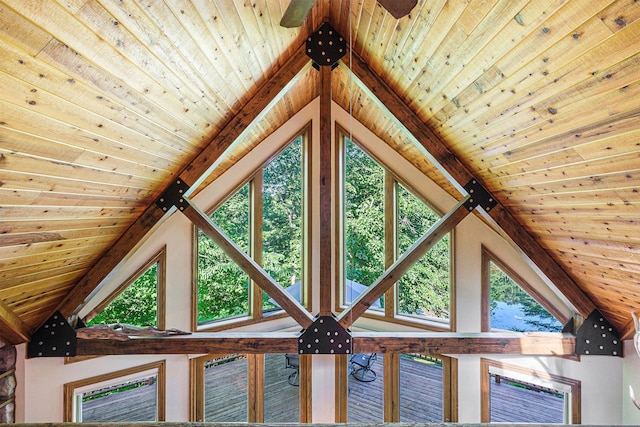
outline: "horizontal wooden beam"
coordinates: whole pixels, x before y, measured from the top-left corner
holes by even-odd
[[[255,354],[284,353],[297,353],[298,345],[298,332],[276,333],[195,333],[188,335],[183,335],[163,337],[132,337],[126,340],[120,337],[116,339],[77,338],[76,356],[104,355],[147,354],[207,354],[214,353],[218,354],[239,353]]]
[[[357,353],[408,353],[451,354],[503,354],[561,356],[575,355],[575,337],[560,333],[450,333],[428,332],[393,333],[353,332],[353,350]],[[138,337],[111,339],[77,338],[77,356],[140,354],[192,354],[225,353],[270,354],[297,353],[299,332],[239,333],[230,333],[195,333],[187,335],[160,337]]]
[[[501,333],[497,332],[477,333],[427,333],[413,332],[389,334],[382,336],[378,333],[365,332],[354,334],[354,352],[361,353],[415,353],[438,354],[498,354],[531,355],[562,356],[575,355],[575,337],[569,334],[555,333]]]

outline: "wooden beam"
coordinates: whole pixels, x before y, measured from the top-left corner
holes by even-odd
[[[505,354],[559,356],[574,355],[575,337],[560,333],[462,333],[416,332],[397,333],[355,332],[353,336],[353,351],[360,353],[402,353],[453,354]],[[299,332],[241,333],[228,333],[195,333],[187,335],[160,337],[132,337],[128,339],[114,339],[78,338],[76,351],[78,356],[103,355],[160,354],[202,354],[217,353],[280,354],[297,352]]]
[[[259,89],[240,111],[234,116],[196,157],[190,161],[168,181],[158,194],[164,193],[174,182],[176,178],[180,177],[190,184],[190,192],[197,191],[197,186],[220,161],[223,154],[269,110],[271,106],[278,102],[303,73],[310,61],[305,52],[305,46],[303,43],[286,63],[267,81]],[[132,225],[94,265],[60,304],[56,309],[67,318],[77,313],[96,292],[103,281],[119,264],[127,258],[142,239],[164,218],[165,214],[152,203]]]
[[[349,308],[342,312],[338,318],[339,323],[345,328],[349,328],[376,300],[392,287],[395,282],[416,262],[427,252],[438,243],[441,238],[449,232],[471,212],[465,205],[468,195],[435,224],[386,270],[383,273],[378,279],[353,301]]]
[[[354,81],[384,110],[396,119],[396,123],[421,147],[425,148],[425,155],[434,161],[434,165],[442,171],[462,193],[467,193],[461,188],[473,178],[483,181],[476,176],[447,148],[443,142],[391,88],[379,77],[357,53],[351,51],[351,55],[346,55],[342,61],[352,58],[351,64],[341,65],[349,68],[354,74]],[[596,307],[592,300],[588,297],[573,279],[551,256],[533,236],[526,231],[513,215],[512,215],[499,203],[487,215],[512,239],[537,267],[541,270],[568,299],[582,316],[587,317]]]
[[[181,211],[195,225],[209,237],[263,290],[304,329],[308,328],[313,322],[313,317],[297,300],[272,278],[269,275],[258,263],[245,253],[215,225],[209,217],[203,212],[187,197],[183,199],[190,205]]]
[[[13,345],[29,341],[32,332],[28,326],[20,319],[10,307],[0,300],[0,340],[9,345]]]
[[[320,178],[319,201],[320,205],[319,220],[319,232],[320,236],[319,247],[319,289],[320,293],[319,310],[321,315],[330,315],[332,310],[331,303],[333,270],[335,257],[332,248],[332,125],[331,106],[332,94],[331,79],[332,71],[330,66],[320,66],[320,115],[319,119],[320,127],[319,162]]]
[[[227,333],[197,333],[167,337],[132,337],[128,339],[109,339],[77,338],[76,356],[139,354],[207,354],[218,353],[222,354],[245,353],[249,354],[292,353],[298,353],[298,332],[258,333],[245,333],[229,332]]]
[[[445,333],[438,332],[430,333],[387,333],[383,336],[377,333],[369,332],[353,333],[353,353],[398,353],[453,354],[506,354],[560,356],[575,355],[575,337],[569,334],[555,333]]]

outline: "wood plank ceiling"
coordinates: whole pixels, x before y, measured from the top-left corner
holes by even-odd
[[[201,152],[297,52],[307,36],[325,20],[351,41],[354,51],[383,79],[540,243],[618,329],[629,333],[631,310],[640,310],[640,195],[640,2],[629,0],[420,0],[411,15],[396,21],[375,0],[318,0],[302,27],[288,30],[277,25],[289,0],[155,0],[0,0],[0,316],[6,325],[0,331],[4,340],[18,343],[51,314],[114,243],[159,195],[163,188]],[[341,67],[335,70],[333,96],[335,101],[420,168],[457,198],[461,195],[422,155],[403,131],[366,94],[351,84],[348,69]],[[232,158],[239,158],[317,96],[318,74],[310,68],[271,110],[236,143]],[[210,178],[214,178],[233,160],[226,160]]]

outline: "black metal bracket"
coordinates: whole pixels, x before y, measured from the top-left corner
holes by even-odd
[[[622,341],[616,328],[610,324],[602,314],[596,308],[576,331],[576,355],[604,355],[621,357],[623,353]]]
[[[318,30],[309,36],[306,42],[306,54],[313,60],[313,65],[317,70],[321,66],[331,66],[332,69],[336,67],[340,59],[346,54],[347,50],[346,40],[328,23],[323,23]]]
[[[56,311],[32,336],[30,341],[27,346],[27,357],[31,358],[36,357],[72,357],[76,355],[76,350],[77,342],[75,329],[69,325],[64,317],[60,312]]]
[[[493,197],[474,177],[463,188],[469,193],[470,197],[465,205],[469,211],[472,211],[475,207],[480,206],[486,211],[488,212],[497,205],[497,201]]]
[[[344,328],[340,325],[335,316],[317,316],[311,326],[301,332],[298,342],[298,354],[352,354],[352,336],[350,330]]]
[[[184,211],[189,206],[184,197],[185,192],[189,190],[189,187],[182,179],[178,178],[156,201],[156,205],[166,213],[171,207],[176,206],[180,211]]]

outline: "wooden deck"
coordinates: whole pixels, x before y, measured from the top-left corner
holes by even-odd
[[[442,369],[434,364],[419,362],[401,357],[400,396],[400,422],[442,422]],[[207,369],[205,373],[205,422],[247,422],[247,359],[238,359],[220,367]],[[504,382],[499,384],[492,381],[491,388],[492,422],[562,423],[563,399],[547,394],[512,386]],[[288,384],[287,379],[294,370],[286,368],[284,355],[265,355],[265,423],[295,423],[299,421],[299,387]],[[155,385],[144,388],[115,394],[84,404],[84,421],[116,422],[121,421],[153,421]],[[349,378],[348,407],[350,423],[383,422],[383,357],[378,357],[373,367],[377,374],[376,380],[368,383]]]
[[[148,422],[156,421],[156,383],[148,385],[145,385],[138,388],[119,392],[83,403],[82,422]]]
[[[515,386],[504,380],[497,384],[492,376],[491,383],[491,422],[532,423],[546,424],[559,423],[564,423],[564,399],[543,391],[538,391]]]

